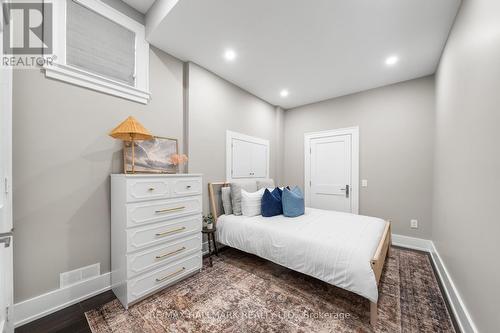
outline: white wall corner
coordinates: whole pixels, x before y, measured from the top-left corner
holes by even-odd
[[[110,289],[110,279],[111,273],[108,272],[94,278],[63,288],[58,289],[15,304],[14,307],[14,326],[18,327],[50,314],[97,295]]]

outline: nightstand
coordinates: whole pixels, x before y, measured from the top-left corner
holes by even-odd
[[[215,238],[216,226],[211,229],[202,228],[202,233],[207,235],[208,241],[209,252],[208,254],[210,262],[210,266],[213,267],[212,256],[214,252],[217,257],[218,255],[219,257]],[[212,250],[211,242],[213,242],[214,251],[213,253]]]

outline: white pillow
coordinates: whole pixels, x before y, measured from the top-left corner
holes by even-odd
[[[273,188],[275,187],[275,183],[273,179],[266,179],[262,180],[257,180],[257,184],[258,190],[262,189],[263,188]]]
[[[261,203],[262,199],[265,189],[262,189],[256,192],[248,192],[242,189],[241,192],[241,201],[242,215],[250,217],[254,216],[261,215]]]
[[[229,215],[233,214],[233,211],[231,201],[231,191],[230,187],[222,187],[221,190],[221,196],[223,205],[224,213],[225,215]]]

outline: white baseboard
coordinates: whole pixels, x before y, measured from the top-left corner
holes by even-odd
[[[393,245],[412,249],[429,252],[431,251],[433,246],[432,241],[424,239],[417,238],[406,236],[394,234],[392,236],[392,243]]]
[[[432,243],[431,255],[440,279],[451,307],[462,333],[477,333],[478,331],[461,297],[438,252],[434,244]]]
[[[462,333],[477,333],[478,331],[474,323],[461,298],[459,293],[448,272],[433,242],[428,240],[393,234],[392,237],[392,241],[393,245],[407,248],[429,252],[437,271],[440,280],[453,313]]]
[[[15,327],[18,327],[99,294],[110,289],[110,273],[105,273],[95,278],[64,288],[58,289],[42,295],[15,304],[14,309]],[[436,268],[453,312],[462,332],[463,333],[478,333],[477,329],[472,320],[443,262],[432,241],[428,240],[393,234],[392,239],[393,245],[413,249],[429,252]],[[203,252],[208,253],[207,243],[203,243]]]
[[[14,326],[18,327],[62,309],[99,294],[110,289],[110,273],[106,273],[97,277],[63,288],[52,291],[18,303],[14,304]]]
[[[106,273],[97,277],[63,288],[58,289],[15,304],[14,307],[14,326],[18,327],[43,317],[94,296],[111,289],[110,284],[110,273]],[[208,254],[208,242],[202,243],[202,251],[203,255]]]

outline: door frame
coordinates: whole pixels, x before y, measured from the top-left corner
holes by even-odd
[[[12,122],[13,68],[0,65],[0,73],[1,77],[0,82],[0,141],[2,158],[3,168],[3,172],[0,172],[0,195],[4,196],[4,206],[2,212],[4,221],[8,221],[7,225],[8,229],[0,228],[0,237],[9,239],[11,243],[0,243],[0,248],[5,252],[7,269],[3,272],[4,278],[0,283],[5,283],[0,290],[0,297],[5,297],[5,303],[6,309],[0,309],[0,311],[6,310],[5,316],[6,321],[2,323],[3,327],[0,327],[0,332],[14,332],[13,315],[14,302],[13,295],[13,248],[12,225]],[[5,30],[4,19],[3,6],[0,6],[0,40],[2,40],[4,33],[9,33]],[[0,55],[3,55],[3,45],[0,45]],[[1,271],[6,267],[0,267]]]
[[[351,200],[351,213],[355,214],[359,214],[359,126],[354,127],[335,129],[317,132],[304,133],[304,177],[305,199],[306,206],[310,206],[310,165],[311,147],[310,143],[311,139],[315,139],[343,135],[351,135],[351,157],[352,161],[351,180],[351,190],[350,194]]]
[[[3,77],[7,88],[7,94],[4,90],[0,91],[0,103],[3,103],[1,107],[6,109],[9,112],[0,112],[0,144],[2,145],[4,163],[4,174],[0,174],[0,187],[1,195],[4,195],[5,205],[6,208],[4,212],[6,220],[12,221],[12,153],[12,108],[13,86],[13,69],[10,67],[2,67],[0,64],[0,70]],[[0,6],[0,35],[0,41],[3,39],[3,34],[9,32],[5,31],[3,6]],[[3,42],[0,43],[0,55],[3,55]],[[0,233],[10,232],[13,230],[0,230]],[[0,85],[0,89],[5,88]]]

